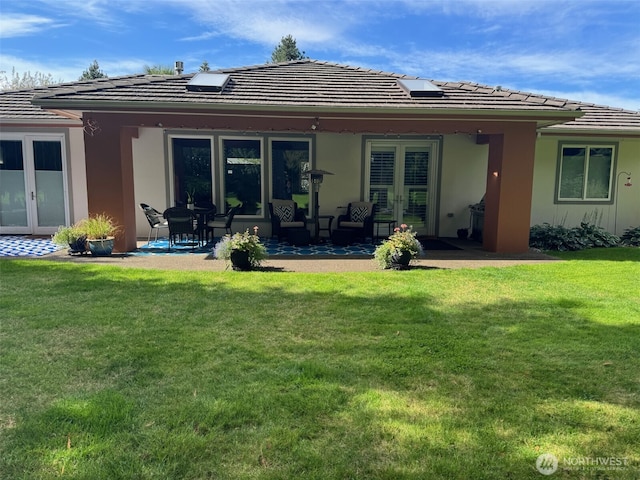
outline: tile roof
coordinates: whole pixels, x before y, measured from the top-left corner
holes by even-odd
[[[430,81],[442,90],[443,96],[425,97],[412,97],[397,83],[397,79],[416,79],[414,77],[312,60],[279,63],[218,70],[211,73],[223,73],[231,76],[222,92],[187,91],[186,86],[193,74],[172,76],[138,75],[72,83],[22,92],[5,92],[0,95],[0,120],[7,115],[25,115],[35,119],[39,115],[50,115],[31,105],[20,114],[17,102],[28,103],[29,95],[34,96],[37,104],[50,108],[80,109],[84,106],[98,104],[114,108],[122,107],[142,109],[152,107],[187,109],[194,108],[286,108],[297,109],[320,108],[341,110],[356,109],[380,109],[405,111],[461,113],[488,112],[502,113],[515,112],[540,113],[582,111],[584,116],[560,125],[547,128],[591,131],[607,130],[640,132],[640,113],[636,112],[466,82],[454,82]],[[13,110],[4,107],[7,100],[15,101]]]

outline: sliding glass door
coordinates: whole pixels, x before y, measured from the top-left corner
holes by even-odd
[[[66,225],[68,217],[68,203],[66,194],[64,136],[23,136],[15,139],[3,138],[0,142],[0,226],[3,233],[32,234],[47,234],[54,233],[60,225]]]

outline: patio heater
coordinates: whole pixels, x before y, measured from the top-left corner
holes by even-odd
[[[315,226],[314,239],[315,237],[315,243],[319,243],[319,193],[320,185],[322,184],[324,175],[333,175],[333,173],[323,170],[310,170],[306,173],[309,175],[309,179],[313,189],[314,197],[314,208],[313,219]]]

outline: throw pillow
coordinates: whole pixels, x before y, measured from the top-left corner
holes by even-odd
[[[274,205],[273,208],[274,214],[279,218],[281,222],[294,222],[294,208],[290,205],[280,205]]]
[[[364,222],[365,218],[368,216],[369,212],[369,208],[366,206],[358,206],[356,207],[352,207],[351,210],[351,221],[354,222]]]

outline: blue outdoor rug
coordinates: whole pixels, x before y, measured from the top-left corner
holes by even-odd
[[[355,243],[349,246],[334,246],[329,242],[315,245],[303,246],[298,247],[289,245],[285,242],[277,242],[277,240],[269,238],[260,239],[265,246],[269,256],[363,256],[372,257],[376,245],[364,243]],[[170,253],[168,250],[168,240],[163,238],[156,241],[151,241],[148,245],[144,244],[131,254],[136,255],[160,255],[183,254],[212,254],[216,242],[211,242],[205,246],[194,246],[191,244],[184,244],[172,245]]]
[[[47,238],[40,238],[27,235],[0,235],[0,257],[30,257],[47,255],[63,248],[57,245]]]

